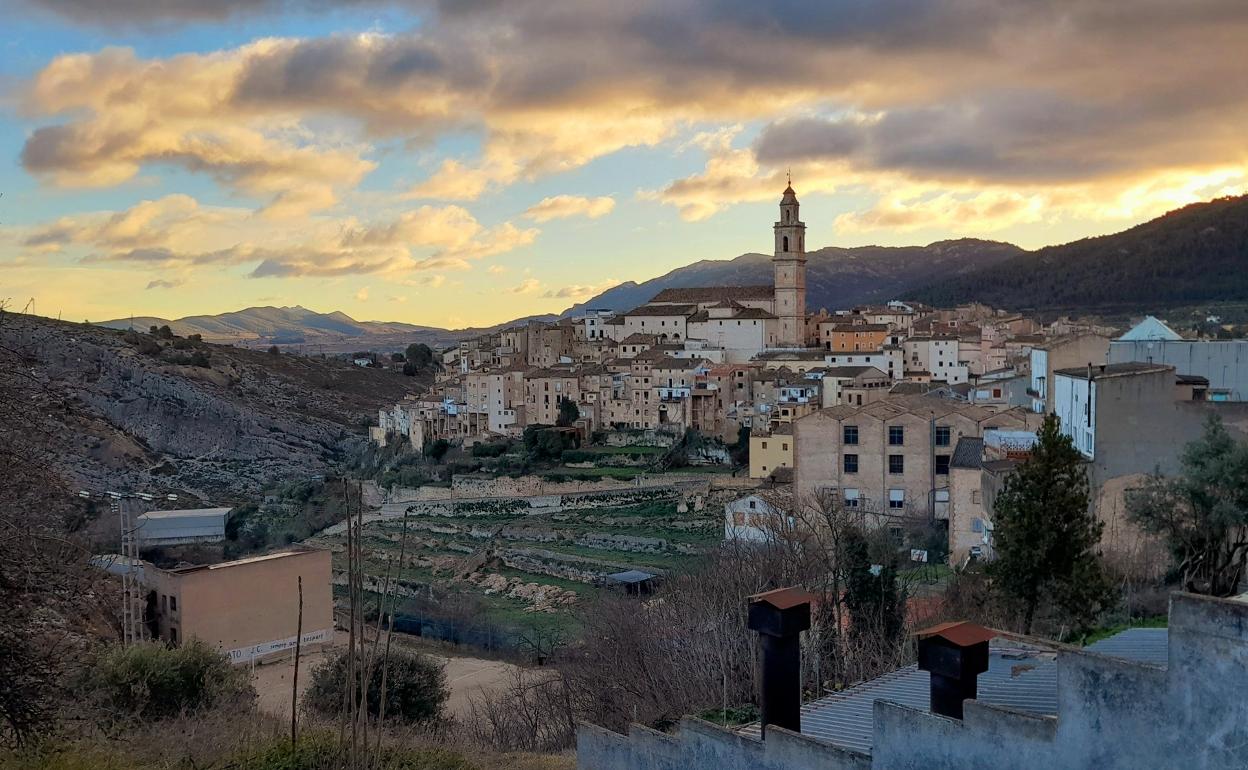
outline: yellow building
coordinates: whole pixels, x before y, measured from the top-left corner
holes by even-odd
[[[146,616],[153,635],[173,645],[196,637],[226,654],[236,663],[266,660],[293,653],[299,620],[299,583],[301,578],[303,601],[302,635],[304,650],[317,649],[332,643],[334,626],[331,576],[331,554],[328,550],[302,549],[281,552],[212,565],[200,565],[163,570],[147,567],[151,573]]]
[[[791,468],[793,464],[793,440],[791,422],[778,425],[771,433],[750,434],[750,478],[767,478],[778,468]]]

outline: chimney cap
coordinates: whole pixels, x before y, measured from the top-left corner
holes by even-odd
[[[989,641],[999,635],[996,631],[967,621],[954,621],[940,624],[914,632],[915,637],[919,639],[926,639],[934,636],[939,637],[959,647],[964,647]]]
[[[813,602],[814,596],[798,586],[777,589],[748,596],[750,603],[764,602],[779,610],[785,610],[800,604]]]

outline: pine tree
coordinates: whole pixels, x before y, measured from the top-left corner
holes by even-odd
[[[1185,591],[1225,597],[1235,595],[1248,566],[1248,442],[1236,442],[1218,416],[1212,414],[1207,420],[1202,438],[1187,445],[1182,456],[1182,473],[1175,478],[1154,477],[1127,499],[1129,517],[1147,531],[1162,536],[1170,548]]]
[[[898,585],[896,568],[891,557],[879,565],[878,574],[874,573],[868,539],[860,530],[852,529],[846,533],[845,553],[846,579],[845,605],[849,612],[850,619],[849,640],[855,646],[859,658],[871,669],[863,675],[878,674],[887,668],[904,636],[905,604],[905,593]]]
[[[1060,432],[1056,416],[1050,415],[1044,421],[1031,456],[1008,475],[994,505],[994,546],[997,560],[989,568],[996,587],[1021,608],[1023,633],[1030,633],[1039,607],[1047,601],[1073,625],[1087,625],[1111,599],[1112,591],[1097,550],[1103,526],[1090,510],[1088,481],[1084,461],[1071,439]]]

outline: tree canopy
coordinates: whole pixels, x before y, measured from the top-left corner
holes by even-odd
[[[1111,599],[1110,587],[1097,550],[1103,526],[1090,510],[1088,480],[1083,458],[1069,437],[1061,433],[1056,416],[1046,416],[1031,456],[1008,475],[994,505],[994,546],[997,558],[989,570],[998,589],[1022,611],[1022,631],[1029,634],[1041,605],[1053,609],[1063,624],[1085,625],[1093,620]]]
[[[1181,475],[1169,479],[1156,474],[1126,499],[1128,515],[1146,531],[1159,535],[1165,540],[1172,553],[1185,591],[1225,597],[1236,594],[1248,562],[1248,442],[1236,442],[1219,417],[1210,414],[1202,438],[1187,445],[1181,456]]]

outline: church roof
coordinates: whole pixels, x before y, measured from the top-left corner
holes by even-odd
[[[651,299],[651,303],[710,303],[719,301],[774,300],[774,287],[770,285],[750,286],[690,287],[664,289]]]

